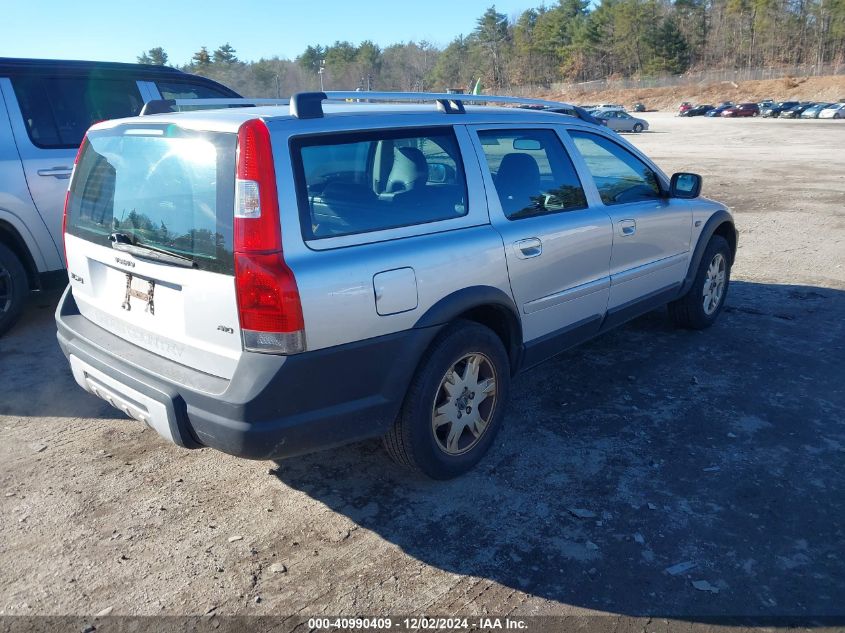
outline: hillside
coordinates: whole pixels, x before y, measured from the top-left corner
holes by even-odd
[[[837,76],[799,77],[737,82],[722,82],[710,84],[642,89],[624,89],[587,92],[538,92],[535,96],[576,103],[618,103],[630,108],[634,103],[641,102],[650,110],[675,110],[681,102],[718,104],[723,101],[744,102],[751,101],[756,102],[764,99],[810,101],[837,101],[845,98],[845,75]]]

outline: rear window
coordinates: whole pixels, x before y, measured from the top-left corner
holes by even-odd
[[[317,239],[362,233],[457,218],[467,214],[467,192],[464,170],[457,141],[451,128],[428,128],[411,132],[381,131],[327,136],[301,137],[292,141],[292,153],[295,165],[304,239]]]
[[[79,146],[86,131],[95,121],[136,116],[144,104],[135,80],[103,79],[88,77],[13,77],[11,81],[21,110],[28,134],[34,145],[43,148],[74,148]]]
[[[89,133],[71,184],[66,232],[101,245],[111,246],[110,236],[116,233],[129,238],[132,243],[161,250],[192,259],[196,268],[229,274],[233,272],[232,233],[236,135],[190,133],[172,126],[121,126],[113,130]]]

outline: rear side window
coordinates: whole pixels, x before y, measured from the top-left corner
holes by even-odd
[[[13,77],[12,82],[30,139],[34,145],[43,148],[74,148],[79,146],[86,131],[94,122],[137,115],[144,103],[134,80],[102,79],[86,77]]]
[[[662,197],[660,185],[656,173],[633,154],[611,140],[599,135],[572,130],[570,134],[578,150],[583,157],[592,176],[604,204],[611,205],[658,199]]]
[[[203,99],[226,98],[232,98],[231,94],[203,84],[171,81],[157,81],[156,85],[163,99]]]
[[[479,132],[479,137],[504,214],[509,219],[514,220],[522,218],[587,208],[586,197],[574,167],[561,142],[554,131],[546,129],[530,130],[495,130]]]
[[[100,245],[111,246],[111,234],[120,234],[121,241],[148,248],[161,250],[190,259],[196,268],[217,272],[231,273],[233,269],[232,236],[236,134],[199,134],[184,132],[173,126],[126,127],[89,133],[75,171],[69,192],[67,227],[68,233]]]
[[[292,141],[292,154],[297,175],[297,185],[304,239],[317,239],[376,231],[461,217],[467,214],[467,192],[464,170],[457,141],[451,128],[429,128],[415,131],[383,131],[315,137],[300,137]]]

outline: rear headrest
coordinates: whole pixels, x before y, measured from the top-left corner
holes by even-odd
[[[428,164],[421,150],[411,147],[399,147],[394,149],[394,162],[387,183],[387,192],[395,192],[413,189],[415,187],[425,185],[428,179]]]

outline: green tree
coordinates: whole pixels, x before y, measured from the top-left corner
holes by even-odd
[[[372,80],[379,74],[382,63],[382,52],[379,46],[367,39],[358,46],[355,59],[365,88],[368,84],[372,89]]]
[[[470,52],[468,39],[462,36],[458,36],[440,53],[430,74],[430,79],[437,89],[441,90],[454,89],[461,89],[468,90],[472,81],[477,77],[477,70],[469,64]]]
[[[314,73],[318,72],[326,56],[325,48],[319,45],[313,46],[308,45],[301,55],[296,58],[296,62],[308,70]]]
[[[650,49],[651,55],[643,70],[648,74],[661,74],[665,73],[678,74],[687,70],[689,63],[689,46],[674,17],[668,16],[660,20],[658,27],[647,31],[646,42]]]
[[[501,87],[506,83],[505,70],[505,59],[507,55],[510,42],[510,35],[506,15],[497,12],[494,5],[487,9],[485,13],[477,20],[477,25],[471,36],[471,48],[484,74],[484,83],[495,88]]]
[[[215,50],[213,54],[213,62],[216,64],[226,64],[230,65],[238,62],[235,49],[227,42]]]
[[[191,66],[196,67],[202,69],[206,68],[211,65],[212,61],[209,53],[206,46],[202,46],[200,50],[194,53],[192,59]]]
[[[155,47],[141,54],[137,59],[138,63],[142,64],[163,66],[167,64],[168,56],[162,47]]]

